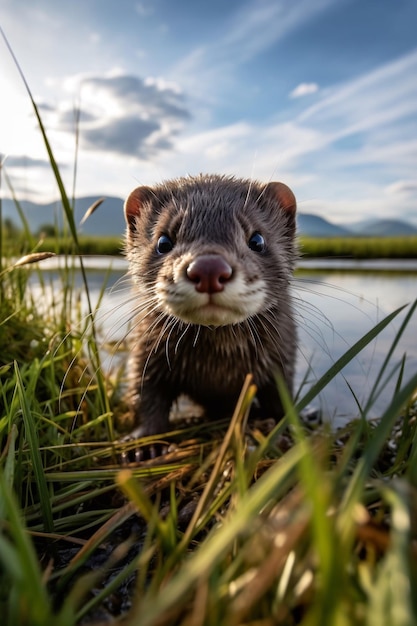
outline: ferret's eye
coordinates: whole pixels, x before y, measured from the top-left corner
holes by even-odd
[[[165,254],[169,252],[173,249],[174,245],[171,239],[166,235],[163,235],[159,237],[156,248],[159,255],[160,254]]]
[[[259,232],[255,232],[250,238],[248,242],[248,244],[249,248],[255,252],[256,252],[260,253],[265,251],[266,246],[264,238]]]

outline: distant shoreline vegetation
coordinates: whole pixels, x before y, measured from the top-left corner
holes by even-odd
[[[361,236],[342,236],[320,237],[300,235],[299,240],[300,251],[303,258],[332,258],[357,260],[366,259],[417,259],[417,236],[375,236],[371,237]],[[36,252],[53,252],[57,254],[71,254],[74,250],[74,242],[72,236],[56,232],[53,226],[45,226],[28,239],[27,229],[21,230],[17,228],[6,219],[2,224],[3,251],[13,247],[13,253],[16,254],[16,248],[20,248],[19,252],[25,254],[32,251],[27,249],[29,245],[36,245]],[[79,234],[79,253],[89,255],[122,255],[124,246],[123,235],[85,235]]]
[[[356,259],[376,259],[380,258],[395,259],[417,259],[417,236],[406,237],[401,236],[399,237],[383,237],[367,238],[355,237],[349,238],[343,237],[321,238],[300,237],[300,251],[303,258],[333,258]],[[103,255],[121,255],[123,250],[123,237],[109,236],[80,236],[79,241],[82,254]],[[73,243],[70,239],[46,237],[37,249],[41,251],[50,251],[58,253],[71,253]]]
[[[330,237],[326,238],[304,237],[300,237],[300,252],[304,258],[334,258],[353,259],[357,260],[362,259],[377,259],[381,258],[390,259],[413,259],[417,258],[417,236],[395,236],[393,237]]]

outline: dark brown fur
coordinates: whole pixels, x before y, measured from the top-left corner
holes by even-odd
[[[296,339],[296,333],[289,286],[296,257],[294,242],[295,228],[295,198],[287,187],[279,183],[261,184],[257,182],[229,177],[201,175],[173,180],[152,188],[140,187],[132,192],[124,206],[128,226],[126,249],[137,297],[129,374],[130,380],[129,399],[135,425],[140,427],[136,434],[146,435],[169,431],[170,406],[180,394],[186,394],[203,406],[208,418],[231,415],[246,375],[251,372],[258,389],[258,397],[261,415],[278,419],[283,413],[275,381],[276,373],[282,373],[288,387],[292,392]],[[191,280],[190,265],[202,256],[231,268],[232,274],[215,294],[200,293]],[[253,251],[248,245],[254,233],[260,233],[265,241],[265,249]],[[158,240],[162,235],[169,237],[173,245],[172,250],[157,252]]]

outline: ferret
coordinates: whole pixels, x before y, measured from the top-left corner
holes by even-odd
[[[129,377],[128,400],[135,428],[132,437],[153,435],[170,431],[169,415],[172,404],[183,393],[203,407],[206,419],[219,419],[231,415],[247,374],[251,373],[256,386],[259,416],[277,419],[282,418],[283,410],[276,382],[277,375],[281,375],[288,389],[292,393],[296,350],[296,329],[290,286],[297,255],[295,239],[296,200],[293,193],[284,183],[276,182],[263,183],[228,176],[202,175],[169,180],[152,187],[142,186],[135,189],[126,200],[124,208],[127,225],[126,252],[134,285],[135,318],[132,328],[132,347],[128,369]]]

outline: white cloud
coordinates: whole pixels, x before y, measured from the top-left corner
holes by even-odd
[[[67,91],[79,93],[81,113],[79,124],[80,145],[86,149],[134,156],[138,158],[154,158],[159,151],[170,148],[175,137],[191,117],[178,84],[151,77],[143,79],[138,76],[119,71],[111,71],[108,75],[68,77],[62,82]],[[75,129],[73,104],[67,101],[62,102],[55,115],[55,126],[68,133],[74,135]]]
[[[233,49],[239,48],[239,58],[243,60],[250,58],[266,49],[272,44],[284,37],[288,37],[291,32],[331,5],[336,3],[336,0],[297,0],[297,2],[285,0],[252,0],[236,13],[228,27],[228,31],[220,45],[224,48]]]
[[[171,177],[186,173],[213,172],[233,174],[267,180],[280,180],[294,186],[299,190],[311,179],[310,173],[299,169],[298,162],[301,157],[310,151],[317,150],[326,140],[312,129],[306,128],[290,123],[260,126],[243,122],[232,124],[202,132],[179,136],[176,141],[174,150],[161,155],[153,164],[146,174],[141,169],[141,176],[154,175],[157,167],[157,178]]]
[[[338,0],[250,0],[236,4],[236,11],[213,24],[213,36],[196,47],[177,65],[167,47],[165,62],[169,79],[135,77],[135,52],[130,45],[128,61],[116,41],[99,40],[96,23],[80,20],[79,45],[75,53],[65,42],[74,21],[47,24],[49,36],[43,29],[45,15],[35,15],[34,48],[38,55],[29,77],[38,91],[45,86],[45,68],[52,77],[38,101],[55,106],[42,107],[49,137],[60,162],[72,163],[74,156],[74,99],[81,101],[81,147],[78,171],[78,192],[123,195],[136,184],[148,184],[168,177],[202,171],[216,171],[264,179],[281,179],[294,188],[302,210],[311,210],[335,220],[359,219],[371,211],[388,216],[398,210],[393,201],[399,198],[402,211],[410,215],[417,205],[417,191],[414,183],[417,160],[416,112],[417,108],[417,50],[351,80],[325,88],[311,81],[296,85],[289,97],[300,98],[290,111],[286,100],[283,109],[276,103],[274,117],[266,112],[262,122],[255,125],[233,116],[232,101],[227,102],[230,124],[213,123],[224,113],[224,89],[239,98],[239,89],[248,89],[239,83],[238,65],[263,53],[275,42],[297,36],[297,29],[326,9],[339,4]],[[33,115],[28,116],[28,103],[19,86],[3,103],[3,118],[0,122],[2,149],[12,155],[28,154],[35,159],[45,159],[45,151]],[[27,50],[27,22],[20,24],[13,38],[23,50]],[[52,37],[64,54],[59,56],[59,67],[49,63]],[[147,15],[153,4],[144,0],[137,3],[136,11]],[[82,66],[95,73],[75,75],[81,59],[94,59]],[[0,75],[1,93],[11,93],[9,83]],[[109,73],[106,67],[131,62],[129,73],[123,66]],[[193,98],[195,117],[190,117],[190,106],[183,89]],[[37,189],[46,188],[46,176],[38,177]],[[152,59],[153,47],[146,48],[147,59]],[[97,49],[92,52],[92,41],[96,41]],[[152,66],[158,74],[162,65]],[[63,81],[64,75],[71,75],[71,80]],[[146,45],[139,37],[135,44]],[[315,93],[314,99],[301,97]],[[132,3],[130,20],[136,6]]]
[[[232,76],[234,68],[262,53],[275,43],[284,38],[288,37],[300,27],[330,6],[337,4],[338,0],[296,0],[252,0],[243,4],[228,20],[224,20],[224,27],[209,44],[203,44],[193,50],[180,62],[176,64],[175,72],[184,84],[194,84],[194,88],[200,92],[210,85],[219,82],[219,75],[224,80],[226,75]]]
[[[157,178],[201,171],[233,172],[239,175],[257,177],[264,180],[275,178],[281,179],[293,186],[301,202],[313,201],[317,213],[326,215],[327,207],[332,207],[332,219],[339,216],[361,218],[366,212],[366,206],[389,214],[393,212],[392,201],[384,192],[384,182],[404,171],[410,178],[416,162],[417,142],[407,129],[408,114],[416,109],[417,86],[410,85],[409,74],[417,60],[417,55],[410,55],[363,76],[319,93],[319,103],[308,107],[298,117],[286,122],[255,124],[240,122],[196,133],[181,135],[176,139],[174,151],[161,155],[142,175]],[[399,140],[401,125],[405,125],[405,139]],[[411,204],[406,204],[403,209],[411,211]],[[359,132],[361,138],[359,144],[355,141]],[[341,139],[346,143],[341,148],[338,144]],[[368,168],[373,168],[371,176]]]
[[[100,33],[96,32],[91,32],[89,38],[90,42],[95,45],[97,45],[101,43],[102,41],[102,37]]]
[[[392,62],[387,63],[368,73],[319,92],[318,101],[290,121],[274,124],[267,120],[259,125],[238,123],[177,140],[175,161],[169,153],[158,163],[162,169],[182,174],[190,162],[196,162],[199,171],[233,172],[239,175],[253,176],[266,180],[277,178],[293,186],[300,203],[301,210],[310,210],[336,221],[355,221],[370,213],[387,217],[393,216],[400,210],[402,216],[416,219],[417,184],[412,184],[417,160],[417,145],[415,119],[417,98],[417,83],[409,78],[417,73],[417,50]],[[393,204],[393,194],[401,194],[401,205]]]
[[[13,168],[26,170],[28,168],[50,168],[50,163],[48,159],[40,159],[32,158],[26,155],[6,155],[4,159],[4,165],[9,169]]]
[[[136,12],[142,17],[145,17],[151,15],[154,11],[153,7],[151,6],[151,2],[136,2],[134,7]]]
[[[321,124],[329,128],[339,129],[340,137],[353,132],[364,131],[403,119],[409,115],[415,115],[417,98],[417,82],[409,78],[417,73],[417,49],[390,63],[384,64],[375,70],[342,84],[328,89],[322,92],[322,98],[306,110],[299,118],[302,122]]]
[[[387,194],[394,196],[401,195],[407,195],[417,196],[417,180],[399,180],[387,186],[384,190]]]
[[[319,89],[318,83],[301,83],[294,89],[290,92],[289,97],[293,99],[303,97],[312,94],[316,93]]]

